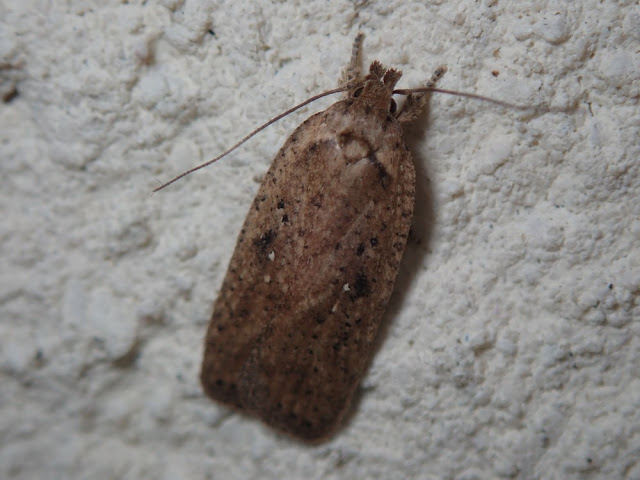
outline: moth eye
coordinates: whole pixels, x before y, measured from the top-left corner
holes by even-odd
[[[364,90],[364,87],[358,87],[353,93],[353,97],[356,98],[360,96]]]
[[[392,114],[396,112],[397,108],[397,104],[393,98],[392,97],[389,110]]]

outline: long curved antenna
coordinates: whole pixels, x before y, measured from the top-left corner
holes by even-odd
[[[485,101],[496,105],[519,110],[529,110],[537,108],[532,106],[519,105],[513,104],[476,94],[456,91],[432,87],[420,87],[422,88],[404,89],[398,89],[393,91],[394,94],[407,95],[414,93],[430,92],[441,93]]]
[[[230,148],[218,156],[208,161],[186,171],[175,177],[167,182],[162,184],[154,189],[153,192],[161,190],[182,178],[196,171],[212,164],[232,152],[256,134],[285,116],[301,108],[314,101],[326,96],[346,91],[353,87],[353,85],[348,85],[336,89],[330,90],[314,96],[297,105],[273,118],[247,135],[245,137]]]

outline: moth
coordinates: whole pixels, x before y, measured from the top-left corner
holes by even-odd
[[[379,324],[391,296],[411,226],[415,197],[415,169],[403,136],[402,124],[417,118],[445,67],[438,69],[425,89],[393,90],[402,73],[374,61],[363,78],[358,65],[362,35],[357,36],[349,65],[344,71],[341,91],[346,91],[346,98],[305,120],[284,143],[267,172],[242,227],[206,333],[200,379],[206,394],[212,399],[264,420],[266,424],[302,440],[313,442],[324,439],[335,432],[370,361]],[[408,95],[403,109],[398,110],[392,97],[395,92]]]

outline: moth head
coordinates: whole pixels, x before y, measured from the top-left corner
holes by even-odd
[[[386,69],[379,61],[375,61],[371,64],[369,73],[360,84],[355,87],[351,92],[352,98],[359,98],[361,102],[364,102],[370,105],[383,110],[387,113],[394,114],[397,108],[396,101],[392,98],[394,87],[402,75],[401,71],[393,69]]]

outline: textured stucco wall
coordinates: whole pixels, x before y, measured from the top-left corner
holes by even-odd
[[[455,1],[280,2],[168,0],[161,2],[62,2],[6,0],[0,4],[0,166],[0,385],[0,478],[72,478],[322,478],[527,479],[640,478],[640,21],[638,2]],[[458,97],[434,96],[429,114],[406,130],[419,174],[415,224],[375,357],[344,428],[330,441],[317,447],[303,446],[205,399],[197,382],[203,334],[242,221],[268,163],[293,127],[334,100],[326,99],[274,125],[231,156],[151,197],[149,191],[161,181],[218,154],[260,123],[313,94],[334,87],[358,29],[365,33],[364,57],[404,69],[400,87],[420,86],[440,63],[450,70],[439,85],[525,104],[544,103],[566,112],[532,115]]]

